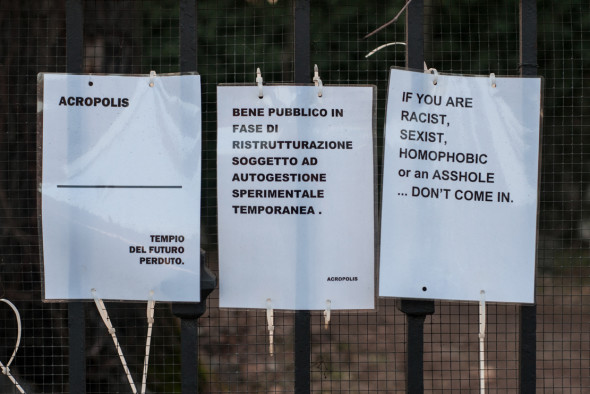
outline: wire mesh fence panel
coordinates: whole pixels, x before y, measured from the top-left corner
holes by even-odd
[[[587,163],[589,115],[590,24],[586,2],[580,0],[538,1],[538,74],[544,77],[541,181],[536,283],[537,319],[537,392],[581,393],[590,390],[590,259],[589,174]],[[69,1],[30,0],[1,3],[0,126],[0,298],[10,299],[19,309],[22,320],[22,343],[10,371],[27,393],[69,393],[69,345],[67,304],[42,302],[43,276],[39,246],[37,110],[37,73],[66,71],[66,18]],[[259,67],[266,84],[294,83],[295,59],[294,0],[196,0],[197,30],[197,62],[194,68],[202,77],[202,158],[201,247],[206,251],[206,264],[218,276],[217,155],[217,84],[253,84]],[[181,371],[181,324],[168,303],[157,303],[147,383],[148,392],[181,393],[182,374],[197,374],[200,392],[294,392],[295,382],[295,314],[288,311],[274,311],[274,355],[270,356],[266,310],[219,309],[219,295],[216,289],[207,300],[207,312],[199,320],[199,368]],[[311,70],[316,63],[322,80],[327,85],[373,85],[377,86],[376,114],[376,212],[380,210],[385,117],[389,68],[406,65],[405,1],[324,1],[311,2]],[[399,311],[396,299],[378,297],[375,311],[334,312],[326,329],[323,312],[311,312],[311,392],[375,392],[400,393],[406,391],[406,316]],[[83,73],[116,74],[174,73],[180,71],[180,0],[136,0],[112,1],[84,0],[83,5]],[[518,76],[520,72],[519,1],[424,0],[424,65],[444,73]],[[479,363],[478,308],[476,303],[436,301],[434,314],[426,318],[424,337],[424,385],[427,392],[476,392],[480,386]],[[487,393],[514,393],[519,391],[519,306],[510,304],[487,305],[486,364],[485,378]],[[110,336],[93,303],[85,304],[87,393],[132,392]],[[110,302],[106,305],[136,385],[141,383],[147,326],[146,303]],[[17,338],[14,313],[3,303],[0,307],[0,362],[7,363]],[[6,376],[0,376],[0,392],[19,392]],[[397,21],[366,37],[399,15]]]
[[[425,4],[425,61],[429,67],[434,67],[440,72],[474,75],[519,75],[519,11],[517,2],[472,2],[469,7],[464,7],[462,1],[430,1]],[[478,322],[479,312],[476,304],[439,302],[431,324],[425,326],[425,389],[433,391],[472,392],[480,388]],[[512,305],[492,304],[487,308],[486,369],[485,375],[487,392],[518,392],[518,308]]]
[[[538,337],[537,386],[547,392],[587,392],[590,383],[589,360],[590,337],[588,333],[590,304],[588,276],[589,272],[588,247],[588,149],[589,101],[587,95],[589,83],[587,72],[590,63],[589,52],[590,28],[588,18],[583,15],[587,4],[581,1],[568,1],[557,3],[542,1],[539,5],[539,74],[545,76],[545,90],[543,140],[543,160],[541,184],[541,203],[540,232],[538,252],[537,297],[539,314],[537,328]]]
[[[54,71],[63,70],[65,62],[64,5],[41,1],[3,3],[0,7],[2,64],[0,74],[1,95],[0,102],[1,135],[0,140],[0,228],[0,297],[12,301],[20,312],[22,323],[22,338],[16,358],[10,366],[11,373],[27,392],[64,392],[68,381],[67,358],[68,352],[66,310],[62,304],[46,305],[41,303],[41,270],[39,259],[37,220],[36,135],[37,88],[36,77],[39,70]],[[14,314],[7,305],[2,304],[0,318],[1,342],[0,361],[6,366],[14,349],[17,338],[17,325]],[[19,393],[7,376],[1,375],[0,380],[0,391],[8,393]]]
[[[203,228],[206,234],[205,244],[210,268],[218,274],[217,249],[217,190],[216,151],[217,137],[216,86],[221,83],[242,84],[254,84],[258,67],[265,83],[288,83],[293,81],[293,13],[291,4],[287,2],[245,1],[223,1],[219,2],[197,2],[199,48],[198,53],[198,70],[203,76],[203,164]],[[200,368],[204,392],[291,392],[294,386],[293,369],[293,314],[286,312],[276,312],[274,318],[275,356],[269,355],[266,311],[218,309],[219,299],[218,291],[214,291],[209,299],[207,314],[200,319]]]

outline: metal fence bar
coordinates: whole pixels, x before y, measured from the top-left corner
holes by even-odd
[[[69,342],[69,382],[70,392],[75,393],[86,393],[86,372],[85,331],[85,308],[83,302],[70,302],[68,305],[68,320]]]
[[[409,69],[422,69],[424,61],[424,0],[410,0],[411,2],[408,6],[406,12],[406,67]]]
[[[310,311],[304,311],[300,310],[295,312],[295,337],[294,341],[295,351],[295,393],[297,394],[310,393],[310,382],[311,376],[310,372],[311,364],[310,323]]]
[[[424,355],[424,324],[426,316],[434,313],[434,302],[430,300],[417,300],[401,299],[397,307],[406,315],[408,329],[406,351],[406,391],[413,394],[424,392],[424,369],[423,365]],[[410,0],[406,13],[406,69],[423,69],[424,59],[424,0]]]
[[[196,0],[180,0],[179,15],[179,21],[180,59],[180,72],[192,72],[197,71],[197,19]]]
[[[424,370],[423,366],[424,354],[424,340],[423,336],[424,328],[424,324],[426,316],[434,313],[434,302],[429,300],[420,300],[402,299],[399,303],[399,309],[406,314],[408,329],[406,351],[406,389],[409,394],[424,393]]]
[[[311,75],[311,62],[310,58],[311,54],[310,37],[311,11],[310,0],[293,0],[294,12],[293,11],[294,24],[294,82],[297,84],[309,83]],[[295,393],[301,394],[310,392],[311,368],[311,362],[310,311],[299,310],[295,312],[295,331],[294,335],[295,371]]]
[[[71,393],[86,393],[86,349],[85,332],[86,327],[85,320],[85,307],[83,302],[69,302],[68,307],[69,362],[69,388]],[[66,68],[68,73],[81,73],[83,70],[83,9],[82,0],[66,0]]]
[[[310,0],[294,0],[294,49],[295,53],[294,62],[294,83],[311,83],[311,33],[310,29],[311,23],[311,11]]]
[[[198,393],[198,361],[199,363],[198,354],[199,343],[198,332],[198,319],[181,318],[181,343],[182,347],[181,354],[181,393]]]
[[[66,0],[66,43],[67,57],[66,62],[67,72],[72,73],[81,73],[83,69],[83,9],[82,0]]]
[[[537,314],[536,305],[524,305],[520,307],[519,370],[519,374],[520,392],[524,394],[532,394],[536,392],[536,332]],[[520,76],[533,76],[537,75],[537,7],[536,0],[520,0],[520,14]]]
[[[520,328],[519,349],[520,357],[519,370],[520,392],[524,394],[531,394],[536,392],[536,309],[536,305],[530,306],[521,306],[520,311]]]
[[[205,312],[206,300],[202,299],[200,303],[175,303],[172,307],[173,312],[181,321],[181,392],[186,393],[198,393],[198,348],[199,344],[198,337],[198,318]],[[180,0],[179,9],[179,53],[180,73],[196,71],[197,65],[197,42],[196,19],[196,0]],[[201,258],[201,264],[204,264]]]
[[[201,308],[202,303],[173,303],[172,308],[173,314],[181,319],[181,393],[198,393],[198,319],[204,312],[204,307]]]

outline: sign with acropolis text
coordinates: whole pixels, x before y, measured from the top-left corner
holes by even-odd
[[[323,87],[321,98],[315,86],[264,86],[262,99],[257,86],[218,86],[218,202],[219,224],[220,307],[245,308],[303,309],[373,309],[374,303],[374,202],[373,121],[374,87]]]
[[[39,136],[42,146],[39,157],[41,162],[40,173],[42,248],[44,268],[44,299],[52,300],[93,299],[93,288],[100,298],[114,300],[146,300],[151,296],[158,301],[199,301],[200,259],[201,115],[200,80],[199,75],[169,75],[147,76],[39,74]]]
[[[541,92],[541,78],[485,77],[427,74],[420,72],[391,69],[387,108],[382,206],[379,295],[396,297],[479,301],[485,293],[485,301],[534,303],[535,254],[536,250]]]

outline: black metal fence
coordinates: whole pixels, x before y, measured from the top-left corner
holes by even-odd
[[[365,40],[364,36],[392,19],[404,6],[406,1],[212,0],[121,0],[25,0],[0,4],[0,284],[0,297],[13,301],[21,313],[23,330],[21,345],[10,371],[27,393],[131,392],[109,335],[93,305],[84,303],[42,304],[42,272],[39,258],[36,162],[36,76],[38,72],[133,73],[199,71],[203,84],[203,152],[202,247],[206,252],[206,266],[217,273],[216,160],[216,86],[221,83],[254,82],[256,68],[260,66],[268,83],[311,83],[313,63],[318,65],[324,84],[375,84],[378,88],[378,153],[381,157],[388,70],[392,66],[421,68],[423,63],[449,74],[544,75],[544,114],[537,274],[536,305],[532,307],[501,304],[488,305],[486,391],[490,392],[553,392],[581,393],[590,390],[590,216],[590,171],[588,164],[590,113],[590,22],[587,3],[581,0],[547,1],[413,0],[397,21]],[[324,330],[321,312],[276,312],[275,317],[275,356],[268,355],[265,311],[219,309],[216,290],[207,301],[207,311],[197,322],[198,310],[165,304],[157,304],[147,392],[170,393],[196,391],[197,380],[200,392],[418,392],[478,392],[478,307],[474,303],[438,302],[411,303],[379,298],[376,312],[335,312],[328,330]],[[133,376],[141,376],[146,326],[144,303],[106,303]],[[14,348],[16,325],[11,309],[0,306],[0,362],[6,364]],[[19,392],[7,376],[0,376],[0,392]],[[407,45],[390,45],[367,57],[372,50],[384,44],[407,41]]]

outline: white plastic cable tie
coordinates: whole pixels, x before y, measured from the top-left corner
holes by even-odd
[[[428,71],[429,72],[434,75],[433,82],[434,85],[437,85],[438,81],[438,75],[439,77],[438,71],[434,68],[429,68]]]
[[[425,61],[423,62],[424,64],[424,71],[425,73],[429,73],[429,70],[427,65]]]
[[[142,377],[141,394],[145,394],[147,386],[147,377],[149,361],[149,357],[151,345],[152,330],[154,322],[155,306],[155,300],[153,299],[154,291],[150,290],[147,303],[147,315],[148,327],[146,339],[146,343],[144,361],[144,365]]]
[[[318,97],[322,97],[323,93],[323,84],[319,76],[319,73],[317,64],[315,65],[314,66],[314,74],[313,81],[316,87],[318,87]]]
[[[98,297],[96,289],[92,288],[91,292],[93,296],[95,304],[102,319],[106,326],[109,333],[110,333],[119,356],[122,365],[124,370],[133,393],[137,394],[137,390],[130,372],[126,361],[124,355],[120,346],[116,335],[116,331],[113,326],[108,315],[105,305],[102,299]]]
[[[479,367],[480,371],[480,393],[485,394],[485,340],[486,318],[485,291],[482,289],[480,293],[481,297],[479,307],[479,353],[480,363]]]
[[[153,299],[154,291],[150,290],[147,303],[147,319],[149,324],[153,324],[154,323],[155,305],[155,300]]]
[[[257,74],[256,78],[256,82],[258,86],[259,90],[258,96],[259,98],[263,98],[263,77],[262,79],[260,68],[257,68],[257,70],[256,74]]]
[[[480,306],[479,313],[480,317],[479,332],[479,336],[480,340],[485,338],[486,320],[486,314],[485,295],[485,291],[481,289],[480,293],[481,297],[480,302],[479,308]]]
[[[5,365],[0,361],[0,367],[2,374],[6,375],[21,393],[25,393],[24,389],[20,385],[14,377],[10,372],[10,365],[13,361],[19,348],[20,344],[22,330],[21,321],[20,315],[17,308],[13,303],[6,299],[0,299],[0,302],[3,302],[9,305],[13,311],[15,315],[17,323],[17,337],[14,350],[7,364]]]
[[[326,331],[328,329],[331,318],[331,301],[332,300],[328,299],[326,301],[326,308],[324,312],[325,323],[325,327]]]
[[[110,335],[115,335],[116,331],[112,325],[105,306],[103,301],[98,295],[96,289],[91,290],[94,300],[95,304],[100,315]]]
[[[266,312],[267,322],[269,333],[269,350],[270,356],[274,356],[274,315],[272,305],[272,301],[269,297],[266,301],[267,310]]]
[[[405,46],[407,44],[404,42],[391,42],[382,45],[374,49],[366,55],[365,54],[365,58],[367,58],[371,56],[382,49],[387,47],[397,45],[401,45]]]
[[[494,73],[490,73],[491,86],[494,88],[496,88],[497,87],[495,74]]]
[[[149,86],[152,87],[154,86],[154,81],[156,77],[156,72],[152,70],[149,75],[150,79],[149,80]]]

